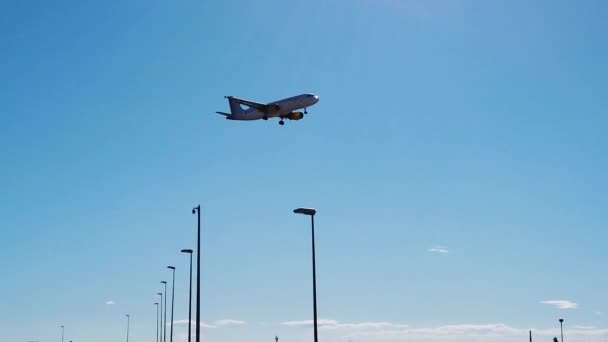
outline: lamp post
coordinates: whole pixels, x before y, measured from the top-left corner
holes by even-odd
[[[164,319],[163,338],[163,342],[166,342],[166,331],[167,319],[166,315],[167,311],[167,295],[166,297],[167,289],[167,282],[165,281],[161,281],[162,284],[164,284]]]
[[[197,284],[196,303],[197,301],[196,310],[196,342],[200,342],[200,251],[201,241],[200,236],[201,238],[200,211],[200,204],[198,206],[192,209],[192,214],[197,214]]]
[[[311,208],[298,208],[293,210],[294,213],[299,214],[307,215],[311,217],[311,224],[312,246],[312,257],[313,279],[313,303],[314,325],[314,342],[318,342],[317,319],[317,311],[316,288],[316,276],[315,253],[315,247],[314,224],[314,217],[316,213],[316,210]]]
[[[128,314],[126,315],[127,319],[127,337],[126,341],[128,342],[129,338],[129,334],[130,322],[130,315]]]
[[[157,342],[159,342],[159,303],[154,303],[156,306],[157,314],[156,331],[156,338]]]
[[[162,325],[163,319],[163,293],[160,292],[156,294],[160,296],[160,320],[159,324],[160,328],[159,342],[163,342],[163,337],[162,339],[163,333],[163,323]]]
[[[560,318],[559,320],[560,324],[561,338],[561,342],[563,342],[563,323],[564,319]]]
[[[192,256],[193,250],[189,249],[184,249],[180,252],[189,254],[190,258],[189,289],[189,312],[188,333],[188,342],[191,342],[191,306],[192,298],[191,300],[192,294]]]
[[[174,306],[175,280],[175,272],[176,268],[173,266],[167,266],[167,268],[172,270],[173,271],[172,290],[172,302],[171,319],[170,338],[170,342],[172,342],[173,332],[173,326],[174,310]]]
[[[64,328],[66,328],[62,325],[63,326],[60,326],[62,330],[62,342],[64,342]]]

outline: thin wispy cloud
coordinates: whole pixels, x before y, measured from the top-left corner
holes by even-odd
[[[242,325],[247,323],[245,321],[229,319],[225,319],[223,320],[218,320],[212,323],[203,322],[199,323],[201,328],[212,329],[234,325]],[[174,320],[174,325],[188,325],[189,320],[185,319],[183,320]],[[193,321],[192,320],[191,326],[195,327],[197,322]]]
[[[368,340],[372,339],[393,340],[410,340],[414,339],[423,340],[433,340],[442,341],[447,339],[451,340],[455,339],[460,340],[464,339],[495,340],[519,340],[522,336],[526,337],[530,329],[535,336],[550,338],[559,335],[559,328],[542,329],[518,328],[500,323],[494,324],[469,324],[447,325],[432,327],[418,327],[414,328],[405,326],[379,329],[366,329],[354,330],[346,336],[353,339]],[[568,333],[570,336],[584,339],[594,337],[608,337],[608,328],[599,328],[588,326],[574,326],[569,329]]]
[[[577,308],[578,304],[577,303],[566,300],[547,300],[539,302],[543,304],[551,305],[559,309],[573,309]]]
[[[408,325],[396,324],[388,322],[370,322],[348,323],[341,323],[335,320],[326,320],[322,319],[317,321],[318,327],[323,328],[332,328],[337,329],[341,328],[364,329],[378,329],[385,328],[404,327]],[[301,320],[299,321],[290,321],[282,322],[281,324],[286,326],[293,327],[308,327],[313,325],[313,320]]]
[[[428,252],[434,253],[445,254],[449,253],[449,251],[447,247],[441,246],[435,246],[429,249],[428,248]]]
[[[220,326],[235,325],[241,325],[246,324],[246,322],[238,320],[226,319],[222,320],[218,320],[214,322],[214,325]]]
[[[559,326],[545,329],[531,328],[517,328],[501,323],[477,324],[460,324],[425,327],[412,327],[406,324],[387,322],[376,322],[342,323],[336,320],[328,319],[322,319],[317,321],[320,329],[335,329],[340,335],[342,340],[365,341],[381,340],[394,341],[425,340],[435,341],[471,339],[476,340],[515,341],[528,336],[528,331],[532,331],[535,336],[550,338],[560,334]],[[569,328],[568,334],[579,339],[595,339],[608,337],[608,328],[580,325]],[[313,323],[312,319],[281,322],[282,325],[293,328],[309,328]]]
[[[109,305],[114,305],[115,303],[116,302],[109,300],[111,301],[106,301],[106,303],[104,304]]]
[[[313,324],[313,320],[301,320],[299,321],[289,321],[283,322],[280,324],[292,327],[309,326]],[[317,325],[320,326],[334,325],[338,322],[334,320],[329,320],[319,319],[321,320],[317,320]]]
[[[204,322],[201,322],[200,325],[201,328],[205,328],[209,329],[212,328],[216,328],[218,327]],[[189,321],[187,320],[174,320],[174,325],[188,325]],[[191,325],[192,327],[196,327],[196,321],[192,320]]]

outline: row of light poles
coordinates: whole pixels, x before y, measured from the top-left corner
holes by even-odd
[[[166,303],[167,299],[166,290],[167,281],[160,281],[164,286],[164,293],[160,292],[156,294],[160,296],[160,301],[154,303],[157,310],[157,326],[156,330],[157,342],[166,342],[166,327],[167,323],[166,316],[167,307]],[[197,308],[196,341],[200,342],[200,205],[192,209],[193,214],[198,213],[197,254]],[[190,254],[189,279],[189,311],[188,334],[188,342],[191,342],[192,310],[192,259],[193,249],[182,249],[181,253]],[[170,335],[170,342],[172,342],[173,338],[174,310],[175,284],[175,276],[176,266],[167,266],[167,268],[172,270],[172,287]],[[163,316],[163,306],[164,308],[164,319]],[[164,297],[164,307],[163,304],[163,295]]]
[[[167,332],[166,333],[167,317],[167,281],[160,281],[164,286],[164,293],[160,291],[156,294],[160,296],[160,301],[153,304],[157,306],[157,328],[160,327],[161,330],[157,329],[157,342],[166,342]],[[167,266],[167,268],[172,270],[172,277],[173,281],[172,284],[172,300],[171,319],[170,342],[172,342],[173,332],[173,322],[174,302],[174,298],[175,290],[174,292],[175,282],[175,272],[176,268],[173,266]],[[160,316],[158,309],[160,303]],[[164,319],[163,316],[163,307],[164,309]],[[163,302],[163,296],[164,298],[164,305]]]
[[[196,301],[196,317],[195,342],[200,342],[200,277],[201,273],[200,269],[201,249],[201,219],[200,204],[192,209],[192,214],[197,214],[197,240]],[[303,214],[311,217],[312,255],[313,296],[314,335],[314,342],[318,342],[317,321],[316,279],[315,250],[314,223],[315,209],[307,208],[298,208],[292,211],[297,214]],[[155,303],[157,310],[157,342],[166,342],[166,299],[166,281],[161,281],[165,286],[164,293],[157,293],[160,297],[160,301]],[[190,258],[189,273],[189,317],[188,342],[191,342],[192,310],[192,255],[194,251],[191,249],[182,249],[181,253],[189,254]],[[174,295],[175,295],[175,266],[168,266],[168,268],[173,270],[172,306],[171,315],[171,323],[170,342],[172,342],[173,332]],[[164,331],[161,321],[163,321],[163,295],[165,300],[164,307]]]
[[[315,238],[314,221],[316,210],[311,208],[298,208],[293,210],[294,213],[306,215],[311,217],[312,266],[313,296],[313,310],[314,342],[318,342],[317,315],[316,282]],[[196,342],[200,342],[200,248],[201,244],[200,205],[192,209],[192,213],[197,215],[197,280],[196,299],[197,303],[196,310]],[[156,330],[157,342],[166,342],[166,300],[167,281],[160,281],[164,286],[164,295],[161,291],[156,294],[160,296],[160,301],[154,303],[157,311],[157,319]],[[182,249],[181,253],[189,254],[190,258],[189,271],[189,301],[188,342],[191,342],[192,298],[192,249]],[[170,342],[172,342],[173,334],[174,304],[175,286],[175,272],[176,268],[173,266],[167,266],[167,268],[172,270],[172,298]],[[563,325],[564,319],[559,318],[561,337],[561,342],[563,342]],[[127,313],[127,342],[129,338],[130,315]],[[64,342],[64,327],[62,324],[62,342]],[[164,320],[163,317],[163,295],[164,297]],[[530,332],[530,340],[532,340],[531,331]],[[553,339],[556,342],[557,338]]]

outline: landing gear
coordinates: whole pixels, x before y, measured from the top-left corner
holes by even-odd
[[[307,114],[307,111],[305,107],[304,110],[304,114]]]
[[[279,121],[279,125],[281,125],[281,126],[285,124],[283,120],[281,118],[281,121]]]
[[[268,116],[264,115],[266,116],[263,116],[263,120],[268,120]]]

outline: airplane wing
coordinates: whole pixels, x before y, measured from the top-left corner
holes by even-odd
[[[249,107],[255,108],[261,111],[266,112],[268,108],[267,105],[260,103],[255,102],[242,99],[236,98],[232,96],[226,96],[226,98],[231,99],[237,103],[245,105]]]

